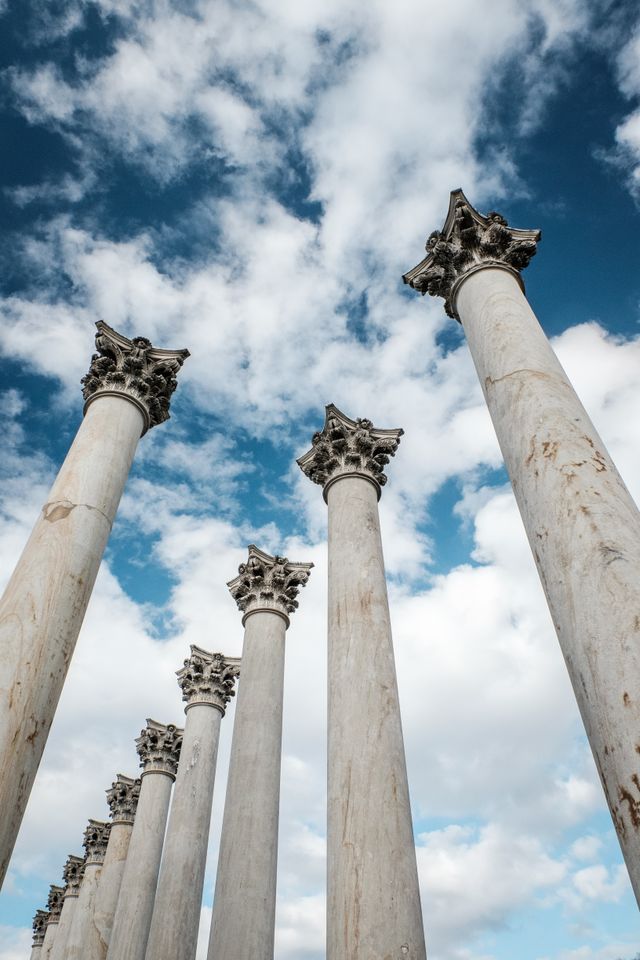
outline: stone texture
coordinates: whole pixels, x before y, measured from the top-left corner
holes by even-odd
[[[124,359],[126,339],[100,323],[97,342],[106,364],[101,380],[95,361],[84,391],[89,393],[85,417],[0,602],[0,807],[4,814],[0,821],[0,886],[3,881],[99,567],[140,435],[150,423],[159,422],[165,416],[172,381],[164,368],[186,352],[146,350],[132,343],[127,370]],[[122,366],[117,383],[113,380],[111,363]],[[109,359],[109,349],[121,359]],[[130,372],[142,363],[143,372]],[[141,377],[147,393],[137,385]]]
[[[84,858],[70,854],[63,869],[63,878],[65,882],[65,893],[57,932],[50,956],[50,960],[63,960],[68,939],[71,930],[79,895],[80,888],[84,872],[85,863]]]
[[[239,609],[246,615],[261,609],[274,610],[286,617],[298,607],[297,596],[300,588],[306,585],[312,564],[292,563],[285,557],[269,555],[252,544],[248,549],[249,554],[246,563],[239,564],[239,575],[228,583],[229,590]]]
[[[216,767],[220,724],[227,704],[234,694],[233,686],[239,673],[240,660],[217,653],[212,654],[192,645],[191,654],[177,674],[185,703],[186,719],[180,759],[165,842],[146,956],[147,960],[194,960],[196,953]]]
[[[46,924],[48,917],[48,911],[39,909],[33,917],[33,933],[32,948],[30,960],[40,960],[46,931]]]
[[[84,834],[85,861],[82,879],[72,922],[60,960],[85,960],[85,947],[93,927],[95,899],[109,838],[111,825],[107,822],[90,819]]]
[[[309,473],[308,468],[318,443],[298,463],[312,480],[324,484],[329,514],[328,830],[327,837],[327,960],[386,960],[400,958],[426,960],[414,843],[377,502],[380,489],[380,461],[363,462],[354,470]],[[395,453],[401,430],[377,431],[368,421],[350,420],[330,405],[323,434],[346,435],[340,449],[353,445],[364,421],[369,436],[383,435],[393,441],[384,447],[385,458]],[[331,424],[339,419],[340,433]]]
[[[45,928],[45,933],[40,954],[41,960],[50,960],[51,953],[57,934],[61,912],[64,900],[64,888],[57,885],[51,885],[47,901],[47,918]]]

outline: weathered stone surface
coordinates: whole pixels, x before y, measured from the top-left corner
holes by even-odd
[[[308,478],[325,489],[325,500],[327,487],[336,479],[346,474],[357,474],[366,476],[375,484],[378,491],[388,481],[383,469],[396,453],[403,429],[376,429],[370,420],[361,418],[353,421],[332,404],[326,406],[324,429],[313,435],[311,449],[296,461]]]
[[[94,928],[94,908],[104,860],[110,836],[111,823],[90,819],[84,833],[83,843],[86,856],[84,872],[70,930],[64,948],[58,960],[87,960],[86,946]]]
[[[227,584],[239,610],[247,616],[255,611],[267,609],[281,614],[288,621],[288,615],[294,612],[298,606],[297,596],[300,588],[306,586],[313,564],[307,563],[290,562],[286,557],[269,555],[252,544],[248,547],[249,553],[247,561],[239,565],[239,574]]]
[[[116,779],[107,791],[107,801],[110,811],[112,823],[121,822],[133,823],[140,792],[141,778],[131,778],[119,773]]]
[[[147,725],[136,740],[136,747],[144,773],[155,772],[166,772],[174,778],[177,770],[180,753],[181,741],[183,730],[171,724],[167,726],[148,718]]]
[[[189,705],[199,703],[210,704],[214,706],[224,715],[228,703],[235,694],[234,685],[239,672],[240,659],[236,658],[228,658],[220,653],[208,653],[195,645],[191,645],[191,654],[177,674],[179,686],[182,692],[182,699]]]
[[[78,896],[84,870],[85,862],[84,858],[70,854],[63,869],[63,878],[65,882],[65,898]]]
[[[50,960],[64,960],[66,947],[73,922],[85,866],[85,859],[71,854],[63,867],[63,878],[65,882],[65,893],[56,936],[50,952]]]
[[[40,954],[41,960],[50,960],[51,955],[57,935],[62,908],[64,900],[64,888],[57,885],[51,885],[47,901],[47,917],[45,929],[45,934]]]
[[[485,266],[505,268],[520,280],[519,272],[527,267],[536,250],[541,234],[539,230],[517,229],[510,227],[503,216],[495,211],[483,216],[471,205],[461,190],[451,192],[449,210],[442,230],[431,232],[426,244],[427,256],[415,267],[403,276],[403,280],[421,293],[444,298],[446,311],[449,316],[459,319],[456,307],[456,294],[463,279]]]
[[[42,946],[45,937],[46,925],[48,918],[48,911],[39,908],[34,916],[32,925],[33,929],[33,946]]]

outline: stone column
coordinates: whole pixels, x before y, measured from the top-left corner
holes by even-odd
[[[51,884],[47,902],[47,917],[45,927],[45,934],[43,940],[40,956],[40,960],[50,960],[50,957],[57,933],[64,896],[64,887]]]
[[[242,676],[236,709],[208,953],[208,960],[273,960],[274,944],[282,723],[285,636],[290,614],[299,606],[296,598],[299,588],[306,584],[312,564],[292,563],[280,556],[273,557],[251,544],[247,562],[240,565],[239,575],[227,584],[242,613],[245,631],[242,658]]]
[[[314,435],[312,449],[297,461],[307,477],[322,486],[328,509],[329,536],[328,629],[328,717],[327,960],[425,960],[425,946],[406,769],[378,511],[378,498],[387,479],[382,469],[395,453],[403,430],[377,430],[368,419],[351,420],[332,405],[327,406],[324,430]]]
[[[176,386],[176,374],[189,352],[155,349],[146,338],[126,339],[100,321],[96,338],[97,351],[83,380],[86,414],[0,603],[0,811],[0,885],[2,884],[100,563],[139,438],[148,429],[168,419],[170,395]]]
[[[30,960],[41,960],[42,955],[42,951],[46,930],[46,924],[48,917],[48,911],[39,909],[33,917],[33,933],[32,948]]]
[[[640,898],[640,610],[640,514],[526,300],[520,274],[535,252],[539,231],[512,229],[500,214],[479,215],[459,190],[454,191],[443,230],[432,233],[427,243],[427,256],[403,278],[417,290],[444,297],[447,312],[462,322],[516,498],[638,902]]]
[[[70,854],[63,869],[63,878],[65,883],[63,903],[57,932],[50,956],[50,960],[63,960],[65,953],[65,949],[72,926],[79,895],[85,864],[84,858]]]
[[[239,672],[240,659],[209,653],[192,644],[191,655],[177,673],[186,712],[184,733],[161,867],[146,955],[147,960],[195,960],[198,936],[219,737],[220,724]]]
[[[116,907],[130,841],[142,781],[119,774],[107,793],[107,800],[111,813],[111,828],[94,903],[93,918],[84,947],[83,960],[105,960],[111,935]]]
[[[72,924],[60,960],[85,960],[85,950],[93,925],[95,900],[110,833],[110,823],[90,819],[84,835],[85,859],[84,872]]]
[[[176,775],[183,731],[172,724],[165,725],[148,718],[147,725],[135,742],[143,771],[137,810],[121,883],[107,955],[108,960],[144,960],[155,896],[172,786]]]

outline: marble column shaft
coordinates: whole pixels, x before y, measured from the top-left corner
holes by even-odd
[[[146,954],[147,960],[195,960],[197,946],[218,748],[220,724],[231,696],[240,661],[220,654],[212,654],[192,645],[190,657],[178,673],[178,681],[186,701],[184,734],[163,853],[159,879]]]
[[[0,883],[1,887],[41,758],[102,557],[139,438],[145,429],[168,417],[168,398],[175,387],[175,373],[188,352],[159,351],[141,337],[131,342],[100,323],[96,343],[102,356],[95,355],[88,375],[84,378],[85,416],[0,602],[0,811]]]
[[[327,849],[327,960],[401,960],[425,960],[426,956],[416,859],[378,510],[380,487],[387,480],[381,468],[395,453],[402,430],[376,430],[369,420],[352,421],[330,404],[323,433],[315,435],[313,448],[298,461],[308,478],[323,485],[328,508],[328,810]]]
[[[285,636],[290,614],[297,606],[296,593],[307,582],[312,564],[294,564],[282,557],[271,557],[251,544],[247,563],[240,566],[240,574],[228,585],[242,612],[245,630],[242,657],[242,673],[236,708],[207,960],[273,960],[274,945],[281,757]]]
[[[79,895],[85,864],[84,858],[73,855],[69,855],[63,871],[63,877],[65,881],[65,889],[63,903],[58,928],[53,946],[50,955],[50,960],[64,960],[65,949],[72,926]]]
[[[102,821],[90,820],[85,832],[84,841],[86,860],[77,903],[74,913],[73,920],[60,960],[85,960],[85,948],[90,936],[94,920],[94,905],[110,831],[110,824]]]
[[[39,908],[34,916],[33,921],[33,936],[30,960],[41,960],[43,944],[46,932],[46,924],[48,917],[48,912]]]
[[[64,892],[64,888],[57,885],[51,885],[47,903],[47,909],[48,913],[45,926],[45,934],[43,940],[40,956],[41,960],[50,960],[51,953],[57,934],[60,916],[63,904]]]
[[[176,774],[183,731],[173,725],[163,725],[149,719],[136,743],[143,770],[139,799],[120,888],[107,955],[108,960],[144,960],[155,897],[172,787]]]

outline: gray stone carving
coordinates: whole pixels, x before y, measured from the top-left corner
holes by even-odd
[[[47,917],[46,924],[58,923],[62,909],[64,896],[64,888],[57,885],[51,885],[47,900]]]
[[[111,813],[112,822],[122,822],[133,823],[136,811],[142,780],[130,778],[119,773],[116,779],[106,792],[108,805]]]
[[[300,588],[306,586],[313,563],[291,563],[286,557],[270,555],[251,544],[248,549],[248,560],[239,566],[239,575],[227,583],[229,590],[239,609],[246,615],[257,610],[275,610],[286,617],[298,608],[297,596]]]
[[[155,348],[147,338],[137,336],[131,340],[118,333],[100,320],[97,324],[96,345],[98,352],[93,355],[89,371],[81,380],[86,407],[98,396],[106,394],[125,395],[141,409],[145,418],[145,431],[169,419],[170,398],[177,386],[177,375],[186,358],[190,355],[188,350],[172,350]]]
[[[459,319],[455,305],[455,295],[459,282],[472,271],[483,265],[500,264],[514,273],[522,284],[519,274],[529,263],[536,251],[541,235],[539,230],[518,229],[510,227],[504,217],[494,211],[482,216],[469,202],[461,189],[451,192],[449,210],[442,230],[432,232],[426,243],[427,256],[415,267],[403,276],[403,281],[422,293],[444,298],[446,313],[453,318]]]
[[[227,704],[235,694],[234,685],[240,671],[240,659],[227,657],[220,653],[210,653],[195,645],[191,645],[191,654],[180,670],[176,671],[183,701],[190,705],[196,703],[206,703],[215,706],[224,716]]]
[[[39,909],[34,916],[32,925],[33,929],[33,937],[32,944],[35,948],[43,944],[46,932],[46,927],[49,915],[46,910]]]
[[[65,882],[65,896],[76,896],[78,895],[83,875],[85,864],[84,858],[70,854],[63,869],[63,878]]]
[[[140,758],[140,764],[145,773],[153,771],[164,772],[174,777],[177,770],[182,740],[183,730],[172,724],[166,725],[157,722],[151,719],[147,719],[147,725],[136,740],[136,748]]]
[[[352,420],[344,414],[332,403],[325,407],[325,424],[323,430],[313,435],[311,449],[296,461],[308,479],[324,487],[338,477],[347,474],[366,475],[381,488],[388,481],[383,469],[395,454],[404,431],[400,429],[378,429],[367,419]]]
[[[86,854],[85,863],[102,863],[104,859],[105,854],[110,832],[111,824],[107,822],[90,819],[84,833],[83,844]]]

